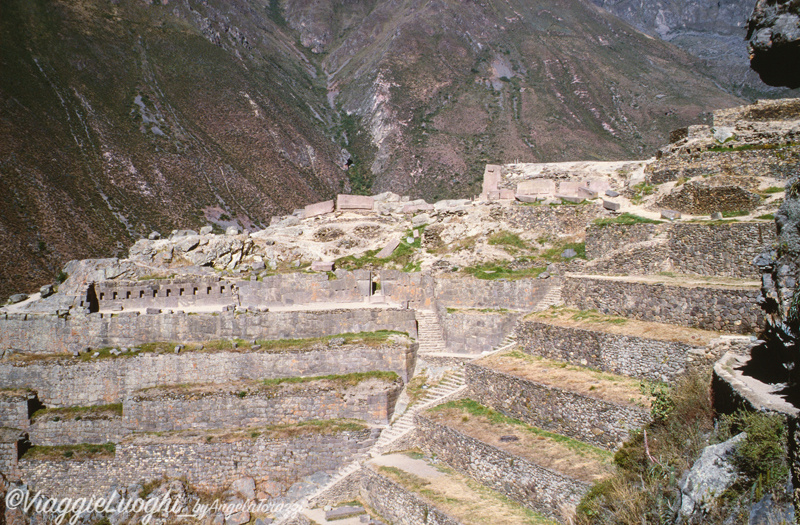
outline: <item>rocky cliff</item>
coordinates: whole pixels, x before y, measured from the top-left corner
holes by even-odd
[[[771,1],[759,0],[748,22],[748,35],[751,66],[767,84],[795,88],[800,87],[800,30],[800,2],[787,0]]]

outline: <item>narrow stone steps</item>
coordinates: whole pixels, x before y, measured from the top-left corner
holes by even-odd
[[[534,311],[541,311],[546,310],[552,306],[557,306],[563,304],[562,295],[562,285],[561,285],[551,287],[547,294],[535,305]]]
[[[443,332],[438,319],[438,315],[433,311],[416,310],[415,314],[418,324],[418,338],[419,346],[418,353],[422,354],[439,353],[446,352],[446,343],[443,336]]]

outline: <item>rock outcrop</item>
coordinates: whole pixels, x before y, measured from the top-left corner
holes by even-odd
[[[775,86],[800,87],[800,18],[800,3],[793,0],[759,0],[748,22],[748,35],[751,65],[765,83]]]

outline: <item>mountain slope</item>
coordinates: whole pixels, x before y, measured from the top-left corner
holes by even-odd
[[[329,78],[330,97],[346,112],[356,115],[369,134],[371,148],[353,148],[375,179],[374,189],[434,197],[475,195],[485,162],[550,161],[573,159],[615,159],[649,156],[674,128],[696,121],[703,111],[739,103],[702,74],[702,62],[674,47],[640,33],[594,5],[577,0],[523,1],[390,0],[383,2],[316,2],[312,0],[286,0],[284,17],[300,34],[300,39],[318,52]]]
[[[703,74],[701,62],[664,42],[648,37],[590,3],[579,0],[382,0],[150,0],[4,0],[0,6],[0,291],[0,297],[49,282],[67,259],[118,255],[137,238],[154,230],[234,224],[253,228],[300,205],[332,197],[336,192],[392,190],[429,199],[477,194],[484,163],[578,159],[618,159],[651,155],[673,128],[696,122],[706,111],[740,103]]]
[[[155,230],[167,231],[179,227],[198,227],[213,219],[222,226],[238,217],[243,225],[267,222],[272,214],[290,212],[298,204],[328,198],[341,189],[347,177],[338,165],[342,151],[319,130],[319,123],[306,101],[315,99],[302,53],[284,36],[250,45],[236,28],[219,26],[225,18],[207,8],[146,6],[139,2],[52,2],[4,1],[2,8],[2,73],[0,80],[0,175],[3,187],[0,214],[0,295],[10,292],[9,284],[20,280],[48,282],[66,259],[118,254],[136,238]],[[281,34],[266,12],[252,13],[251,22],[264,24],[259,33]],[[237,59],[234,44],[253,49],[249,57]]]

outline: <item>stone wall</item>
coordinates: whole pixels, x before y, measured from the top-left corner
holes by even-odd
[[[388,424],[393,412],[395,402],[402,387],[402,381],[385,381],[372,378],[351,386],[339,384],[334,380],[323,380],[269,387],[256,385],[208,386],[193,388],[168,387],[151,389],[135,393],[124,400],[123,425],[139,432],[155,432],[189,430],[206,430],[296,423],[318,419],[360,419],[372,424]]]
[[[641,427],[650,421],[648,410],[638,407],[624,406],[579,394],[562,390],[488,368],[474,362],[464,364],[465,377],[469,390],[468,396],[477,402],[513,418],[519,419],[533,426],[571,437],[610,450],[616,450],[620,444],[628,439],[631,430]]]
[[[516,335],[518,344],[521,350],[529,354],[633,377],[658,381],[672,381],[685,372],[688,367],[702,363],[710,364],[704,348],[697,348],[685,343],[652,339],[576,328],[558,326],[532,320],[522,320],[517,324]],[[714,355],[711,362],[719,357]]]
[[[708,286],[687,287],[673,284],[630,282],[629,281],[569,276],[565,279],[562,295],[567,305],[583,310],[596,309],[603,313],[648,321],[681,325],[713,331],[722,331],[745,334],[759,332],[764,323],[764,315],[756,303],[761,291],[757,288],[732,288]]]
[[[8,427],[22,429],[26,429],[30,423],[29,399],[33,397],[32,393],[26,390],[0,390],[0,427]],[[4,384],[3,388],[8,388]]]
[[[443,461],[458,471],[536,511],[558,519],[557,509],[566,508],[575,508],[583,496],[590,489],[590,485],[543,467],[479,440],[463,434],[452,428],[432,421],[421,414],[416,414],[416,421],[422,437],[421,447],[425,452],[436,455],[439,460]]]
[[[203,490],[214,491],[226,488],[236,479],[246,476],[253,477],[257,483],[268,480],[285,488],[316,472],[333,473],[343,466],[364,455],[377,438],[378,430],[336,432],[329,434],[316,433],[287,438],[274,438],[263,435],[253,438],[249,436],[226,442],[206,442],[199,433],[197,441],[181,442],[175,436],[130,438],[118,445],[114,458],[90,460],[31,460],[24,457],[18,462],[22,477],[34,492],[40,490],[45,494],[61,497],[89,497],[107,493],[115,486],[125,486],[162,477],[185,478],[188,483]]]
[[[498,207],[492,209],[491,217],[496,220],[506,222],[509,227],[523,229],[536,236],[552,235],[567,236],[581,236],[585,233],[586,225],[591,223],[595,219],[611,215],[600,204],[592,203],[578,205],[521,205]]]
[[[307,350],[288,350],[278,353],[260,352],[189,352],[181,354],[158,354],[147,353],[129,357],[108,358],[85,362],[66,358],[19,362],[0,362],[0,375],[6,388],[34,388],[41,402],[48,407],[91,406],[122,402],[124,397],[142,389],[185,383],[225,383],[244,380],[255,380],[301,376],[336,375],[377,370],[393,371],[406,381],[414,371],[416,344],[387,343],[381,346],[347,345],[334,347],[320,346]]]
[[[378,514],[394,523],[401,523],[405,525],[461,525],[460,521],[446,514],[407,489],[377,472],[365,466],[361,480],[360,496],[369,507],[375,510]]]
[[[443,275],[437,277],[435,284],[435,295],[437,303],[440,307],[463,308],[501,308],[530,311],[542,300],[552,286],[556,286],[560,283],[557,278],[543,279],[495,280],[483,280],[472,277]]]
[[[294,311],[249,313],[224,312],[217,314],[140,314],[136,312],[124,312],[117,314],[97,314],[67,316],[23,314],[0,314],[0,348],[15,348],[23,353],[34,354],[66,353],[88,347],[124,346],[131,347],[144,343],[168,341],[181,342],[201,342],[233,338],[273,340],[310,338],[344,333],[392,330],[408,333],[412,337],[416,337],[416,323],[414,311],[405,309],[381,309],[371,308],[310,311]]]
[[[635,243],[653,240],[656,235],[666,235],[663,246],[647,245],[641,253],[628,250],[608,259],[602,267],[603,273],[618,274],[640,274],[652,272],[665,262],[668,269],[677,273],[732,277],[746,279],[758,279],[761,275],[752,263],[754,258],[766,248],[774,245],[777,241],[775,224],[770,222],[698,223],[684,223],[669,224],[592,225],[587,228],[586,239],[586,251],[588,259],[597,259]],[[598,267],[592,265],[593,271],[601,271]]]
[[[616,224],[597,225],[593,223],[586,228],[586,257],[591,260],[602,257],[613,251],[618,250],[632,244],[649,240],[669,226],[660,224],[639,223],[630,225]]]
[[[696,215],[710,215],[715,212],[728,212],[751,211],[758,207],[762,200],[760,196],[735,184],[720,185],[702,180],[693,180],[675,188],[669,193],[661,197],[656,203],[657,207],[680,211],[684,213]]]
[[[3,475],[7,480],[18,480],[20,476],[18,465],[21,441],[24,440],[24,435],[20,430],[4,427],[0,427],[0,476],[1,480]],[[0,522],[4,513],[0,512]],[[4,508],[1,504],[0,508]]]
[[[483,312],[476,310],[449,311],[445,309],[440,315],[442,329],[448,352],[470,354],[479,354],[484,351],[488,351],[499,345],[514,328],[515,323],[521,314],[516,312]]]
[[[302,305],[322,302],[339,303],[362,302],[371,295],[372,275],[370,271],[360,270],[349,272],[340,270],[334,273],[335,278],[331,278],[325,273],[314,274],[296,273],[284,274],[264,277],[262,281],[237,281],[240,305],[246,306]]]
[[[768,177],[787,179],[800,169],[800,147],[787,147],[778,149],[757,149],[741,151],[706,151],[689,154],[676,154],[664,156],[645,168],[648,184],[659,184],[675,180],[681,177],[691,178],[696,176],[721,174],[748,177]]]

